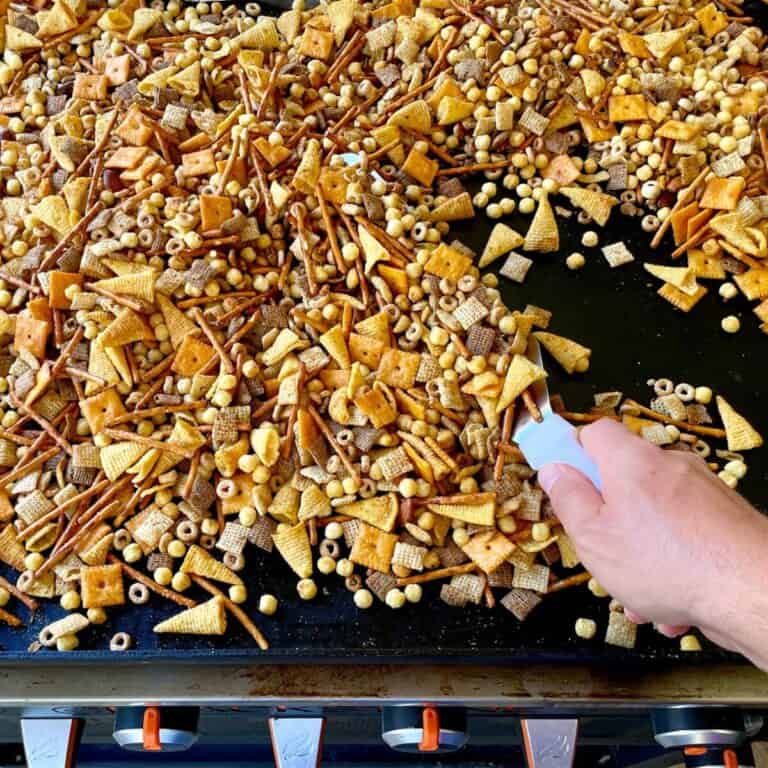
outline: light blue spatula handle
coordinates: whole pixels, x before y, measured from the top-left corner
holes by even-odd
[[[541,423],[528,426],[518,438],[517,442],[531,467],[538,470],[542,466],[549,463],[559,463],[572,466],[587,477],[598,490],[602,492],[602,481],[597,467],[578,440],[576,429],[563,418],[553,413],[548,413]]]

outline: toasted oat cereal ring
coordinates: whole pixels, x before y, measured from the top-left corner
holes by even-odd
[[[217,539],[213,536],[207,535],[202,535],[199,539],[199,544],[203,549],[210,550],[214,548]]]
[[[458,290],[463,292],[466,294],[472,293],[478,286],[478,281],[476,277],[468,274],[461,277],[458,282],[457,285]]]
[[[21,592],[25,592],[31,587],[34,582],[34,574],[31,570],[22,572],[17,581],[17,586]]]
[[[139,582],[132,583],[128,590],[128,598],[133,604],[140,605],[146,604],[149,601],[150,595],[149,589],[143,584]]]
[[[120,551],[133,541],[131,535],[126,529],[121,528],[114,533],[113,546],[116,550]]]
[[[346,446],[354,443],[354,434],[352,430],[344,429],[339,431],[336,435],[336,440],[340,446]]]
[[[38,637],[39,641],[44,647],[51,648],[56,646],[56,641],[57,639],[53,632],[47,627],[44,627],[40,632]]]
[[[362,579],[358,574],[353,574],[346,578],[344,583],[347,590],[351,592],[355,592],[362,588],[363,584]]]
[[[656,379],[653,385],[655,394],[658,396],[662,396],[672,394],[674,390],[674,384],[669,378],[661,378],[660,379]]]
[[[697,440],[693,443],[692,448],[696,454],[705,459],[709,457],[711,453],[711,449],[709,445],[702,440]]]
[[[216,493],[219,498],[224,499],[228,499],[237,495],[237,485],[230,479],[223,479],[216,485]]]
[[[695,397],[695,387],[688,383],[683,382],[676,385],[673,392],[684,402],[692,402]]]
[[[319,549],[320,556],[329,557],[337,560],[341,553],[340,547],[338,541],[331,539],[324,539],[320,542]]]
[[[110,640],[109,647],[111,651],[119,652],[128,650],[132,645],[132,636],[125,632],[117,632]]]
[[[225,552],[222,559],[224,564],[233,571],[241,571],[245,566],[245,558],[241,553]]]
[[[183,542],[187,543],[196,541],[199,535],[199,528],[196,522],[188,520],[184,520],[177,525],[176,532],[176,537]]]

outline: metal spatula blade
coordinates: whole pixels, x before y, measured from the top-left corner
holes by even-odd
[[[530,391],[541,413],[542,421],[538,423],[526,409],[521,412],[516,423],[513,438],[523,453],[529,465],[536,470],[547,463],[558,463],[570,465],[586,476],[598,490],[602,490],[602,483],[597,466],[578,441],[576,429],[564,419],[552,411],[546,380],[542,380],[530,386]],[[537,340],[530,336],[526,355],[534,364],[543,368],[540,346]]]

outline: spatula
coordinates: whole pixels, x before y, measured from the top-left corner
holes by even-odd
[[[542,421],[536,421],[527,409],[522,410],[517,419],[513,437],[531,467],[538,470],[543,465],[549,463],[559,463],[572,466],[586,476],[598,490],[602,490],[602,482],[596,465],[578,441],[577,430],[567,421],[552,411],[546,380],[541,380],[530,386],[530,391],[541,413]],[[527,356],[532,363],[543,368],[540,346],[537,340],[531,335],[528,342]]]

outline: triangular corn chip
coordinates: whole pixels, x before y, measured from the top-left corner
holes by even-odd
[[[154,633],[168,633],[202,635],[222,635],[226,632],[227,622],[226,612],[223,599],[217,595],[204,603],[185,610],[155,625],[153,629]]]
[[[313,557],[309,537],[304,523],[300,522],[296,526],[286,528],[273,534],[273,542],[281,555],[291,568],[300,578],[309,578],[313,572]]]
[[[353,23],[355,11],[357,7],[357,0],[337,0],[326,6],[325,11],[330,23],[331,29],[334,35],[335,43],[338,47],[343,43],[345,35]]]
[[[262,360],[265,366],[270,367],[277,364],[289,353],[305,345],[305,344],[294,332],[287,328],[283,328],[275,339],[270,347],[263,352],[262,356]]]
[[[141,80],[137,85],[137,89],[140,94],[144,96],[151,97],[155,89],[161,89],[166,87],[169,80],[175,73],[179,71],[179,67],[172,65],[170,66],[153,72]]]
[[[104,565],[107,561],[107,557],[112,548],[114,533],[108,533],[91,545],[77,553],[81,560],[87,565],[93,566]]]
[[[643,36],[643,40],[647,48],[654,57],[660,60],[666,57],[677,44],[683,41],[690,31],[690,27],[688,26],[674,30],[650,33]]]
[[[51,37],[75,29],[77,25],[77,17],[67,3],[62,0],[56,0],[50,10],[38,12],[35,16],[38,26],[36,35],[41,38]]]
[[[90,347],[89,353],[88,372],[106,381],[110,384],[116,384],[120,382],[120,377],[113,365],[105,349],[98,343],[94,340]],[[89,394],[97,389],[101,389],[101,385],[94,381],[87,381],[85,387],[85,393]]]
[[[197,61],[178,72],[168,79],[167,84],[183,96],[194,97],[198,95],[200,88],[201,64]]]
[[[178,417],[171,432],[167,439],[168,442],[190,451],[194,451],[201,447],[206,441],[201,432],[192,423]],[[158,475],[166,472],[181,462],[183,458],[179,455],[168,452],[163,452],[160,459],[157,464],[156,471]]]
[[[163,16],[161,11],[156,9],[140,8],[133,12],[133,19],[131,28],[127,35],[128,42],[131,42],[139,39],[156,24],[162,21]]]
[[[340,324],[338,324],[319,337],[319,341],[341,369],[348,369],[351,364],[349,353],[343,331]]]
[[[12,51],[22,52],[37,49],[42,47],[42,42],[35,36],[24,30],[10,24],[6,24],[5,29],[5,48]]]
[[[547,194],[543,193],[541,197],[535,214],[525,238],[523,247],[525,251],[551,252],[559,250],[559,233],[557,223]]]
[[[524,243],[525,239],[516,231],[504,223],[497,223],[494,227],[486,244],[478,265],[481,268],[485,267],[499,257],[514,249],[519,247]]]
[[[138,444],[126,441],[113,443],[101,449],[100,458],[102,467],[107,477],[114,482],[147,451],[146,447]]]
[[[416,100],[395,111],[390,117],[388,123],[392,125],[398,126],[424,134],[429,134],[431,130],[432,122],[431,112],[429,106],[425,100]]]
[[[189,549],[179,569],[181,573],[188,573],[232,585],[239,585],[243,583],[239,576],[222,563],[214,558],[208,551],[193,543]]]
[[[694,272],[690,267],[673,267],[665,265],[645,263],[644,267],[646,271],[665,282],[673,285],[686,294],[693,295],[696,291],[698,286]]]
[[[451,96],[446,96],[438,102],[437,111],[438,124],[443,126],[450,125],[461,121],[472,115],[475,109],[475,103],[468,100]]]
[[[744,225],[741,215],[737,212],[717,216],[709,221],[710,228],[739,250],[752,256],[761,257],[765,255],[760,253],[760,248],[749,228]]]
[[[475,211],[470,194],[466,191],[456,196],[450,198],[434,208],[431,212],[430,219],[433,221],[453,221],[474,218]]]
[[[298,36],[300,31],[302,12],[298,10],[291,10],[283,13],[277,18],[276,25],[278,30],[289,45],[293,43]],[[337,41],[337,45],[341,45],[341,41]],[[331,19],[331,24],[333,28],[333,19]]]
[[[726,433],[728,451],[742,451],[757,448],[763,445],[763,439],[760,433],[721,396],[717,396],[716,401],[718,410]]]
[[[580,187],[563,187],[559,191],[571,201],[571,203],[579,208],[589,215],[599,226],[603,226],[607,223],[612,207],[618,204],[619,200],[610,195],[598,191]]]
[[[170,342],[174,349],[178,349],[187,335],[200,333],[199,328],[180,310],[175,306],[171,300],[162,294],[157,294],[156,302],[163,316],[165,325],[168,329],[170,337]]]
[[[308,141],[303,152],[300,163],[293,177],[291,184],[295,189],[308,195],[314,194],[315,186],[317,185],[320,174],[321,162],[321,147],[319,141],[313,139]]]
[[[302,492],[298,513],[298,519],[301,521],[315,517],[325,517],[331,514],[332,508],[328,497],[323,490],[313,483],[307,489]]]
[[[93,287],[104,289],[117,294],[132,296],[149,302],[154,304],[154,285],[156,277],[156,271],[149,269],[141,272],[100,280],[93,283]]]
[[[430,503],[427,505],[429,510],[440,515],[453,519],[462,520],[470,524],[490,526],[494,524],[495,520],[495,513],[496,505],[495,501],[491,500],[478,504],[458,504]]]
[[[255,48],[267,51],[272,50],[279,47],[280,43],[278,32],[273,19],[262,16],[257,23],[243,32],[232,40],[232,46],[246,48]]]
[[[393,530],[398,514],[398,505],[396,495],[391,494],[377,496],[357,501],[344,505],[339,509],[339,513],[359,519],[375,527],[388,532]]]
[[[99,336],[101,344],[105,347],[126,345],[134,342],[154,339],[154,335],[149,327],[139,315],[128,308],[124,308]]]
[[[134,476],[133,481],[136,485],[140,484],[149,476],[162,454],[158,449],[151,449],[134,464],[126,470],[126,473]]]
[[[46,226],[54,230],[60,235],[66,233],[71,228],[69,210],[66,202],[64,198],[57,195],[49,195],[41,200],[32,210],[32,214],[36,217]]]
[[[109,360],[118,374],[120,379],[128,385],[132,385],[133,381],[131,370],[129,365],[123,348],[114,346],[104,346],[101,342],[101,334],[94,342],[102,347]]]
[[[358,234],[365,258],[365,273],[369,274],[375,265],[380,262],[389,260],[389,253],[373,235],[371,235],[367,228],[360,224],[358,226]]]
[[[508,369],[500,397],[496,407],[497,414],[502,412],[506,408],[533,383],[545,378],[547,374],[543,369],[533,363],[527,357],[517,354],[513,359]]]
[[[290,525],[295,525],[298,519],[300,495],[298,491],[289,482],[282,485],[274,496],[267,510],[268,514],[278,522]]]
[[[591,349],[585,347],[570,339],[547,332],[540,331],[533,334],[538,341],[569,374],[584,372],[588,366]]]

